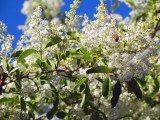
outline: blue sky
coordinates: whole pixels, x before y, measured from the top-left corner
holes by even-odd
[[[23,6],[23,2],[26,0],[0,0],[0,21],[3,21],[8,27],[8,33],[14,35],[17,42],[19,40],[21,35],[22,35],[22,31],[17,29],[18,25],[23,25],[25,23],[26,17],[25,15],[24,15],[20,12]],[[96,12],[96,7],[100,4],[99,0],[83,0],[81,4],[81,7],[78,9],[77,14],[85,15],[83,14],[85,13],[90,17],[88,18],[93,19],[93,14],[97,13]],[[124,18],[128,15],[131,10],[123,3],[121,3],[120,6],[115,12],[121,14],[123,17]],[[62,0],[65,2],[65,6],[62,8],[62,12],[69,11],[70,7],[69,7],[72,2],[73,4],[73,0]],[[108,5],[108,9],[110,5],[110,0],[106,0],[106,4]],[[14,43],[13,45],[15,48],[16,43]]]

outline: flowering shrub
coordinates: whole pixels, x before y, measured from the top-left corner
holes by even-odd
[[[160,119],[160,91],[159,87],[160,83],[159,73],[160,63],[159,59],[160,21],[160,4],[159,0],[150,0],[146,1],[142,0],[119,0],[124,2],[132,9],[131,18],[127,17],[123,21],[121,15],[114,14],[114,10],[118,5],[120,1],[113,2],[111,1],[112,13],[110,13],[103,0],[100,1],[100,4],[97,8],[97,14],[94,14],[95,20],[90,20],[86,15],[82,16],[76,15],[76,11],[80,6],[81,0],[76,0],[70,5],[71,9],[65,15],[61,13],[60,9],[64,4],[62,0],[31,0],[25,2],[22,12],[27,15],[28,19],[25,26],[21,26],[24,33],[21,38],[17,43],[17,48],[13,51],[12,46],[13,36],[7,33],[7,26],[2,22],[0,22],[0,37],[1,45],[0,58],[1,62],[0,73],[1,78],[0,83],[0,119],[18,120],[37,119],[51,119],[56,116],[60,119],[89,119],[93,120],[120,119],[153,119],[157,120]],[[80,26],[80,19],[83,18],[82,26]]]

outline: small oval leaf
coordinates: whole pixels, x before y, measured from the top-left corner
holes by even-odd
[[[58,118],[63,119],[66,115],[66,113],[62,111],[59,111],[56,115]]]
[[[82,108],[86,100],[86,94],[83,94],[82,100],[80,105]]]
[[[80,36],[79,32],[73,31],[69,31],[68,30],[67,35],[69,35],[69,40],[79,40],[79,36]]]
[[[0,60],[3,64],[6,69],[7,67],[7,62],[5,58],[0,57]]]
[[[75,90],[81,86],[87,79],[88,78],[83,78],[79,80],[76,85],[74,89]]]
[[[118,102],[120,94],[121,94],[121,84],[119,80],[118,80],[114,87],[113,92],[113,96],[111,100],[112,109],[113,108],[114,108]]]
[[[102,86],[102,94],[104,97],[108,97],[110,95],[112,86],[111,85],[111,81],[110,77],[109,77],[105,79]]]
[[[20,102],[21,106],[21,110],[22,110],[26,111],[26,104],[23,97],[21,97],[21,101]]]
[[[16,58],[20,56],[20,54],[24,51],[20,50],[15,52],[11,55],[12,58]]]
[[[38,52],[34,49],[28,49],[24,51],[23,51],[18,58],[17,63],[19,63],[25,59],[23,58],[25,58],[33,53],[34,53]]]
[[[138,84],[134,78],[130,79],[132,80],[126,82],[133,92],[135,93],[136,97],[142,99],[142,93],[140,88]]]
[[[111,71],[111,69],[106,66],[96,66],[92,68],[88,70],[87,69],[87,74],[96,73],[110,73]]]
[[[49,111],[47,114],[47,118],[50,119],[54,118],[53,117],[53,115],[52,111]]]
[[[56,112],[57,112],[59,103],[59,95],[57,90],[50,82],[50,86],[52,91],[52,95],[53,107],[47,114],[47,118],[50,119],[52,119]]]
[[[62,41],[62,39],[58,36],[54,36],[56,37],[52,37],[47,40],[50,41],[46,46],[45,48],[51,47],[52,46]]]

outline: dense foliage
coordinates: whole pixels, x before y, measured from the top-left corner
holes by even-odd
[[[22,11],[27,17],[26,24],[18,27],[24,31],[24,33],[18,42],[15,50],[12,49],[13,36],[7,33],[7,26],[2,22],[0,22],[0,38],[1,44],[0,59],[1,63],[0,70],[0,120],[6,120],[51,119],[56,117],[67,120],[84,120],[88,119],[92,120],[123,119],[133,120],[138,119],[156,120],[160,119],[160,79],[159,75],[160,65],[159,55],[160,25],[160,0],[129,0],[111,1],[111,10],[107,8],[104,0],[100,0],[100,5],[97,6],[97,12],[94,16],[96,20],[89,20],[86,14],[85,16],[76,15],[76,11],[80,6],[81,0],[75,0],[70,6],[71,10],[62,14],[61,8],[64,4],[62,0],[30,0],[25,2]],[[130,14],[132,17],[127,17],[123,20],[119,14],[115,14],[114,11],[119,6],[119,2],[125,2],[132,10]]]

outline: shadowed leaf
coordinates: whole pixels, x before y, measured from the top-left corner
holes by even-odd
[[[88,70],[87,69],[87,74],[96,73],[110,73],[111,71],[111,69],[106,66],[96,66],[92,68]]]
[[[112,108],[113,108],[117,105],[119,98],[119,97],[121,93],[121,84],[119,80],[118,80],[114,87],[113,92],[113,96],[111,100]]]
[[[50,85],[52,91],[52,95],[53,107],[47,114],[47,118],[50,119],[52,119],[55,114],[57,111],[58,110],[59,98],[58,92],[55,87],[51,84]]]
[[[133,92],[135,93],[136,97],[142,99],[142,93],[140,88],[138,84],[134,78],[130,79],[132,80],[126,82]]]

